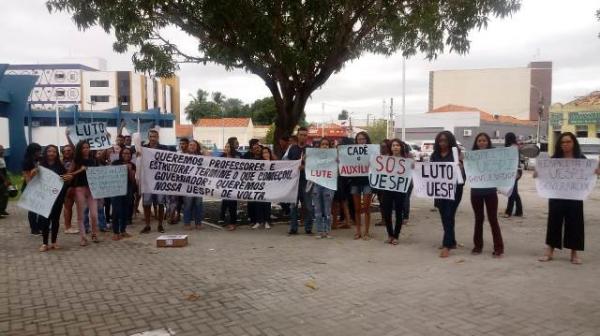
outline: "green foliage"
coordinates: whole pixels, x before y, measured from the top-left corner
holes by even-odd
[[[214,118],[221,117],[221,109],[219,105],[213,101],[208,101],[207,99],[209,95],[205,90],[199,89],[196,94],[196,95],[184,110],[187,117],[190,120],[194,123],[201,118]]]
[[[387,132],[386,127],[387,129],[386,121],[384,120],[377,120],[375,121],[374,121],[372,126],[368,127],[367,126],[367,131],[371,140],[372,143],[377,144],[386,139]]]
[[[252,118],[253,123],[257,124],[266,125],[271,124],[275,122],[276,110],[275,103],[272,97],[265,97],[267,98],[260,99],[251,104],[249,108],[249,113]]]
[[[349,112],[346,110],[342,110],[340,114],[338,114],[338,120],[348,120],[349,116]]]
[[[274,138],[275,128],[275,124],[271,124],[267,131],[265,138],[266,145],[267,144],[274,144]]]
[[[275,103],[272,97],[268,97],[256,100],[250,105],[244,104],[240,99],[234,98],[228,98],[220,92],[214,92],[211,94],[199,88],[196,95],[185,109],[186,116],[194,123],[199,119],[203,118],[238,117],[250,117],[255,125],[270,125],[275,121],[276,111]],[[207,99],[211,96],[211,100]]]
[[[17,197],[13,198],[11,198],[8,200],[15,201],[19,200],[21,193],[21,188],[23,184],[23,176],[20,174],[14,174],[9,172],[8,175],[10,182],[11,180],[12,185],[19,189],[19,193]]]
[[[259,76],[272,94],[277,111],[276,122],[278,134],[291,132],[302,119],[307,99],[328,80],[332,74],[341,70],[346,62],[356,59],[366,52],[389,55],[399,51],[406,57],[421,51],[430,60],[446,49],[460,53],[468,52],[470,44],[467,33],[472,29],[485,28],[490,16],[505,17],[519,9],[521,0],[438,0],[416,1],[382,0],[312,0],[298,1],[278,0],[270,1],[224,0],[218,1],[198,0],[48,0],[46,4],[50,11],[65,11],[71,13],[76,25],[81,29],[99,26],[115,35],[114,51],[124,52],[130,48],[134,50],[133,62],[137,70],[152,72],[160,77],[175,73],[180,62],[206,63],[210,62],[222,65],[227,69],[240,68]],[[195,54],[187,53],[163,36],[167,28],[178,28],[198,42]]]

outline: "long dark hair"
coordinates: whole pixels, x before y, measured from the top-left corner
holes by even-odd
[[[439,133],[436,136],[434,144],[434,153],[438,153],[440,155],[441,151],[439,143],[441,136],[445,136],[448,142],[449,149],[450,153],[452,151],[452,147],[457,147],[457,148],[460,154],[460,148],[458,148],[457,142],[455,137],[452,132],[448,131],[443,131]]]
[[[510,146],[518,144],[516,135],[512,132],[508,132],[505,136],[505,147],[510,147]]]
[[[83,152],[83,146],[87,144],[89,148],[89,144],[86,141],[82,140],[77,143],[75,150],[73,162],[74,164],[73,166],[74,170],[76,170],[80,168],[83,164],[83,160],[84,160],[82,152]],[[90,155],[89,153],[88,159],[92,157],[92,154],[90,149]]]
[[[477,144],[479,137],[483,136],[484,137],[486,138],[488,144],[487,145],[486,149],[491,149],[493,148],[490,136],[486,133],[484,132],[480,132],[482,133],[477,134],[474,140],[472,150],[479,150],[479,148]]]
[[[130,154],[130,162],[134,161],[133,160],[133,154],[131,148],[126,147],[122,147],[119,153],[119,160],[122,162],[124,162],[123,157],[123,153],[124,151],[128,151]]]
[[[367,132],[363,131],[357,133],[354,139],[355,144],[358,144],[357,139],[359,135],[363,135],[366,139],[367,140],[367,144],[371,144],[371,140]]]
[[[573,133],[569,132],[565,132],[560,135],[556,141],[552,158],[562,158],[564,157],[564,153],[561,146],[561,142],[563,137],[570,137],[574,144],[573,151],[573,157],[575,158],[579,158],[583,156],[582,152],[581,151],[580,145],[576,137]]]
[[[28,161],[35,162],[36,160],[36,153],[42,151],[42,147],[37,143],[30,143],[26,148],[24,159],[24,161]]]
[[[48,160],[48,151],[50,148],[54,148],[56,152],[56,159],[53,165],[56,165],[63,168],[61,169],[64,170],[64,167],[62,162],[60,158],[60,152],[58,147],[52,144],[49,145],[45,146],[44,151],[43,149],[42,157],[40,161],[40,165],[45,167],[49,167],[50,165],[49,161]]]
[[[380,155],[391,155],[391,143],[389,139],[385,139],[381,141],[380,146]],[[387,153],[382,152],[384,148]]]
[[[401,157],[406,158],[408,158],[408,151],[407,144],[398,138],[395,138],[389,141],[389,155],[393,155],[392,149],[391,148],[393,143],[398,143],[401,147]]]

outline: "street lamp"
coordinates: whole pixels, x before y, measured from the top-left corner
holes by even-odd
[[[541,89],[536,86],[532,85],[531,84],[530,88],[536,90],[538,93],[538,112],[537,129],[537,133],[536,140],[537,144],[541,149],[540,136],[541,121],[543,117],[544,107],[544,97],[542,92]]]

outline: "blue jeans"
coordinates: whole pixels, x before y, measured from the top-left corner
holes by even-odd
[[[313,213],[312,196],[311,192],[305,192],[306,185],[306,181],[299,183],[298,195],[299,193],[298,199],[301,203],[304,216],[305,232],[310,233],[312,232],[313,220]],[[298,220],[299,215],[298,202],[291,204],[290,221],[290,227],[289,229],[290,233],[297,233],[298,229]]]
[[[98,205],[98,225],[100,230],[107,230],[106,215],[105,217],[104,204],[103,199],[99,199],[96,201]],[[86,231],[90,231],[89,216],[89,208],[84,209],[84,224]]]
[[[331,207],[334,195],[334,191],[319,185],[314,184],[312,191],[312,197],[314,201],[314,208],[317,232],[322,233],[329,233],[331,230]]]
[[[125,195],[123,196],[114,197],[111,199],[112,207],[112,223],[113,233],[117,234],[121,234],[126,232],[127,225],[131,211],[132,199],[132,195]]]
[[[203,210],[203,201],[202,197],[184,197],[184,211],[183,220],[185,225],[189,225],[192,219],[194,219],[195,224],[198,225],[202,224]]]

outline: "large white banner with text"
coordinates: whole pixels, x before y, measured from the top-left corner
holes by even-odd
[[[454,200],[458,181],[458,177],[461,173],[458,164],[453,162],[417,162],[413,171],[414,192],[417,197],[435,199],[445,199]]]
[[[49,169],[39,166],[37,175],[28,183],[19,200],[18,206],[27,210],[48,218],[52,210],[54,204],[62,189],[64,183],[61,177]]]
[[[370,187],[375,189],[393,191],[406,193],[409,188],[412,178],[412,170],[413,160],[401,157],[378,155],[374,155],[370,157],[369,177]]]
[[[598,161],[587,159],[568,159],[536,158],[536,170],[537,174],[536,183],[536,188],[539,196],[545,198],[579,200],[585,200],[594,189],[597,179],[595,172],[598,166]]]
[[[306,148],[305,171],[307,180],[311,181],[317,184],[332,190],[337,190],[337,179],[338,175],[337,162],[337,149]]]

